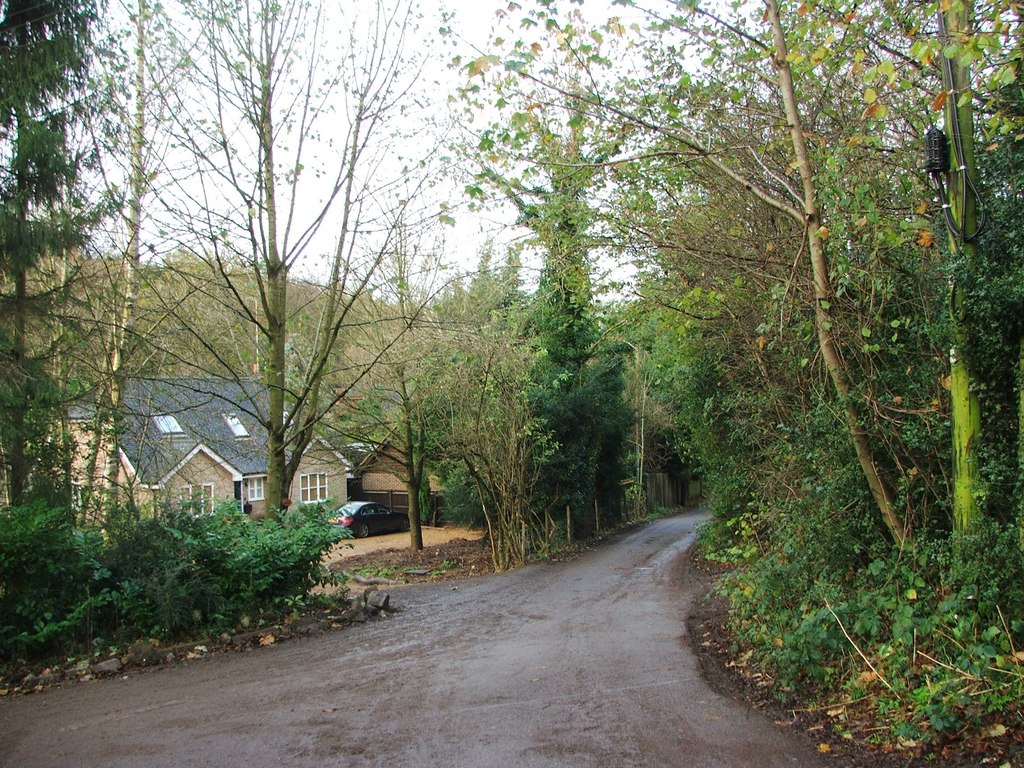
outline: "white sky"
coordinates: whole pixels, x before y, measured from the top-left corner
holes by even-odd
[[[493,42],[495,37],[512,38],[511,32],[517,32],[517,20],[525,17],[535,4],[529,0],[521,0],[522,9],[509,8],[512,4],[498,0],[428,0],[417,5],[426,17],[440,18],[442,12],[453,14],[448,25],[462,41],[457,50],[462,56],[464,65],[475,55],[497,52]],[[513,211],[494,205],[483,211],[473,212],[464,211],[456,215],[457,223],[448,240],[459,253],[458,263],[470,268],[476,264],[480,249],[489,237],[493,240],[501,255],[501,246],[530,235],[524,228],[513,226],[514,216]],[[614,17],[629,19],[631,15],[629,9],[613,5],[612,0],[585,0],[581,2],[563,1],[557,4],[562,12],[578,12],[588,24],[599,25]],[[457,49],[445,47],[436,60],[436,65],[446,70],[441,76],[441,81],[448,84],[449,93],[467,82],[467,73],[453,71],[447,67],[450,57]],[[467,200],[460,185],[454,184],[452,190],[453,197],[465,204]],[[610,271],[615,271],[618,279],[626,277],[620,265],[602,265]],[[543,37],[539,30],[525,33],[534,37]],[[531,275],[523,275],[528,282],[532,282]]]
[[[422,15],[422,34],[415,39],[413,55],[423,57],[425,67],[418,84],[422,86],[419,116],[432,115],[441,123],[447,114],[449,95],[466,82],[467,74],[449,68],[451,57],[457,53],[467,62],[477,55],[494,51],[494,32],[500,10],[507,11],[513,20],[524,17],[532,6],[531,0],[523,0],[521,10],[509,10],[509,3],[498,0],[411,0],[416,11]],[[511,226],[512,212],[497,207],[481,212],[470,212],[466,207],[468,201],[462,189],[469,180],[466,170],[449,166],[438,171],[437,177],[442,180],[433,192],[436,201],[430,204],[439,212],[442,201],[447,203],[456,222],[455,227],[440,227],[433,237],[442,236],[444,240],[445,261],[461,270],[471,269],[477,263],[481,249],[488,238],[494,238],[500,256],[502,245],[527,235],[525,231]],[[436,142],[430,127],[414,128],[418,113],[414,109],[408,116],[412,126],[401,126],[409,136],[401,146],[393,147],[393,155],[412,158]],[[298,275],[318,276],[322,260],[316,255],[333,249],[332,227],[325,227],[313,242],[297,271]],[[623,14],[623,9],[612,6],[611,0],[587,0],[581,5],[562,2],[562,11],[580,11],[590,21],[598,23]],[[152,219],[146,238],[158,255],[173,251],[178,243],[172,231],[161,234]],[[442,40],[437,33],[443,13],[452,14],[447,24],[455,34]],[[335,8],[344,18],[347,3],[356,3],[360,0],[344,0]],[[192,189],[180,189],[181,200],[193,194]],[[505,21],[502,36],[510,36]],[[348,30],[339,30],[338,38],[344,37]],[[135,5],[135,0],[124,0],[127,6]]]

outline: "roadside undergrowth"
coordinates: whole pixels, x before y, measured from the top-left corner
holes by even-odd
[[[983,524],[967,536],[921,536],[911,549],[866,549],[848,543],[865,539],[843,531],[834,517],[829,528],[814,529],[814,514],[805,510],[803,516],[788,515],[772,537],[781,544],[768,549],[754,543],[756,524],[749,515],[712,523],[702,542],[706,556],[732,566],[717,588],[728,599],[736,666],[755,666],[769,681],[773,696],[790,706],[819,711],[835,734],[870,747],[927,761],[955,759],[972,766],[982,757],[996,765],[1024,765],[1024,563],[1015,526]]]

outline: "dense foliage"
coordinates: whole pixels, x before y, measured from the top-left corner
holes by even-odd
[[[668,336],[657,348],[691,450],[707,474],[714,518],[705,535],[706,551],[739,566],[722,587],[732,602],[735,636],[775,678],[779,696],[804,695],[808,682],[852,720],[875,720],[906,747],[940,743],[966,731],[981,733],[1020,722],[1024,683],[1020,667],[1022,597],[1020,408],[1021,404],[1020,247],[1016,232],[1019,141],[999,136],[980,156],[989,226],[972,261],[941,247],[948,235],[931,193],[908,169],[917,149],[917,75],[869,43],[886,32],[880,25],[868,40],[848,37],[857,50],[838,57],[839,40],[819,44],[837,9],[797,12],[785,7],[800,109],[821,138],[811,154],[831,259],[828,331],[840,346],[850,392],[831,391],[813,329],[823,327],[800,275],[801,234],[741,190],[703,176],[699,162],[662,165],[624,177],[630,207],[627,230],[654,234],[661,273],[651,273],[645,289],[663,307],[655,313]],[[949,280],[967,292],[965,355],[983,408],[984,429],[977,447],[981,481],[975,492],[982,518],[967,530],[955,530],[951,509]],[[874,462],[892,489],[907,540],[897,543],[879,514],[852,449],[850,429],[868,435]],[[874,78],[887,71],[885,130],[866,135],[876,116]],[[715,106],[716,91],[695,88],[686,95],[690,121]],[[724,144],[730,131],[756,131],[744,115],[710,132]],[[701,207],[664,196],[666,182],[692,190]],[[745,92],[744,102],[771,114],[760,88]],[[852,399],[859,419],[852,428],[840,415]],[[731,34],[710,23],[703,31],[726,44]],[[905,163],[901,174],[886,158],[890,153]],[[846,20],[852,34],[859,13]],[[742,171],[758,184],[758,170]]]
[[[75,529],[66,511],[38,506],[13,507],[0,511],[0,658],[7,660],[150,637],[167,640],[233,631],[283,617],[307,600],[313,587],[331,578],[322,564],[323,555],[341,536],[340,529],[328,524],[322,510],[315,508],[296,509],[278,520],[252,521],[230,503],[209,514],[170,511],[158,517],[141,519],[128,515],[112,522],[105,531]]]
[[[936,743],[970,728],[979,733],[1020,722],[1022,641],[1022,384],[1019,213],[1019,23],[1008,21],[999,2],[979,6],[969,28],[945,6],[941,23],[929,10],[904,5],[770,2],[719,9],[696,4],[630,2],[635,37],[621,17],[595,27],[550,1],[508,14],[519,30],[499,56],[474,58],[467,71],[493,88],[470,88],[476,100],[495,93],[491,108],[509,108],[509,90],[529,94],[502,128],[483,133],[478,148],[489,155],[496,143],[522,150],[531,131],[569,104],[597,144],[573,167],[602,182],[591,184],[595,218],[624,250],[639,254],[640,282],[628,340],[649,354],[659,399],[672,403],[676,452],[691,457],[706,477],[713,518],[703,537],[707,553],[737,565],[723,588],[731,600],[736,637],[777,681],[779,696],[792,696],[812,681],[825,701],[844,703],[909,746]],[[934,187],[918,169],[925,128],[941,119],[951,99],[961,120],[973,102],[988,110],[979,119],[993,132],[977,154],[988,227],[975,245],[950,237]],[[967,494],[978,515],[954,516],[953,407],[960,395],[948,352],[955,342],[982,410],[983,431],[967,440],[968,462],[978,477]],[[975,94],[953,91],[949,78],[976,64]]]

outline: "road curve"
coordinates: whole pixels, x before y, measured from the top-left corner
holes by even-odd
[[[0,764],[11,766],[218,766],[356,766],[480,768],[570,766],[823,766],[822,757],[745,706],[712,692],[701,679],[686,636],[685,618],[697,593],[684,577],[684,555],[703,516],[691,513],[645,525],[569,562],[534,565],[517,572],[452,583],[396,587],[391,598],[403,610],[387,620],[241,654],[216,654],[202,661],[0,700]]]

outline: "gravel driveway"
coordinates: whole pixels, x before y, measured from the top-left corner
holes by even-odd
[[[685,618],[697,593],[687,578],[685,551],[702,516],[689,514],[643,526],[569,562],[535,565],[510,574],[396,588],[391,597],[402,610],[388,620],[239,654],[216,654],[194,663],[0,700],[0,763],[12,766],[385,766],[476,768],[550,766],[820,766],[824,758],[747,707],[714,693],[701,679],[687,641]]]
[[[402,549],[410,547],[410,532],[399,532],[395,533],[374,535],[361,539],[349,538],[332,548],[325,559],[329,562],[387,549]],[[423,526],[422,533],[424,546],[427,548],[444,544],[454,539],[477,540],[484,535],[483,531],[467,529],[456,526],[436,527]]]

